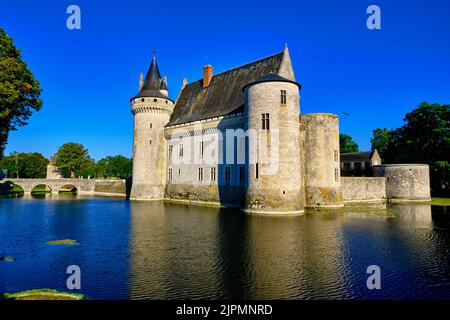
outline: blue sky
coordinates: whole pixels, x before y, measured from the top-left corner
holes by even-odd
[[[378,127],[397,127],[402,125],[404,115],[422,101],[450,103],[450,0],[418,1],[363,1],[359,0],[337,1],[235,1],[161,1],[88,1],[82,0],[62,1],[0,1],[0,24],[13,39],[44,90],[42,96],[44,103],[42,110],[32,116],[28,125],[11,133],[6,152],[40,152],[47,156],[52,155],[62,143],[73,141],[84,144],[94,159],[117,154],[131,156],[133,123],[129,100],[138,90],[139,71],[147,71],[155,47],[161,73],[168,76],[169,94],[175,99],[184,76],[193,81],[201,78],[205,61],[213,65],[215,73],[279,52],[288,43],[297,79],[302,84],[301,99],[301,113],[330,112],[339,114],[341,132],[351,134],[362,149],[369,149],[372,130]],[[66,25],[66,8],[74,3],[81,8],[81,30],[67,30]],[[366,7],[376,3],[381,9],[381,30],[366,29]]]

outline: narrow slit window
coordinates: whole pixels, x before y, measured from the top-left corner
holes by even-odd
[[[259,163],[256,163],[255,168],[255,176],[257,180],[259,177]]]
[[[334,150],[334,161],[336,161],[337,163],[338,159],[338,151],[336,150]]]
[[[338,181],[339,179],[339,172],[337,168],[333,169],[335,170],[334,174],[335,172],[335,181]]]
[[[168,180],[171,181],[172,181],[172,169],[170,168],[168,172]]]

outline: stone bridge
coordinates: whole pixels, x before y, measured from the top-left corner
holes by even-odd
[[[22,178],[24,179],[9,178],[0,180],[0,184],[11,182],[21,187],[25,194],[30,194],[35,187],[39,185],[44,185],[48,186],[52,193],[58,193],[63,189],[67,189],[67,187],[75,187],[78,194],[88,194],[95,195],[93,194],[108,195],[126,195],[126,180],[120,180],[76,179],[60,178],[62,179],[30,179]]]

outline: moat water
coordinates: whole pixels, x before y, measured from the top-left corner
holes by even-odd
[[[81,292],[91,299],[375,299],[450,299],[450,220],[447,209],[425,205],[393,205],[389,208],[352,207],[338,210],[310,211],[300,217],[272,217],[247,215],[235,210],[157,202],[131,202],[120,199],[68,196],[38,197],[0,198],[0,257],[13,257],[15,262],[0,261],[0,293],[42,288],[49,288],[66,291],[66,267],[77,264],[81,270]],[[365,284],[369,276],[366,272],[369,265],[378,265],[381,271],[381,290],[369,290]],[[78,245],[48,245],[49,240],[74,239]]]

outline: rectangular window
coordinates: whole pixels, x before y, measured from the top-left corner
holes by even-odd
[[[169,145],[168,152],[168,158],[170,159],[172,158],[173,150],[173,145]]]
[[[281,104],[284,105],[287,103],[287,97],[286,90],[281,90]]]
[[[336,161],[337,163],[338,159],[338,151],[336,150],[334,150],[334,161]]]
[[[245,180],[245,170],[244,166],[240,166],[239,169],[239,181],[241,185],[243,185]]]
[[[198,180],[201,181],[203,180],[203,168],[199,168],[198,175]]]
[[[256,163],[255,168],[255,176],[257,180],[259,177],[259,163]]]
[[[172,170],[173,169],[169,168],[168,175],[168,180],[171,181],[172,181]]]
[[[339,170],[337,168],[333,169],[335,170],[334,174],[335,172],[335,181],[339,181]]]
[[[231,180],[231,167],[225,167],[225,184],[228,185],[230,184]]]
[[[269,113],[263,113],[262,116],[262,129],[265,130],[269,130],[270,128],[269,117]]]
[[[183,144],[180,144],[179,147],[179,157],[183,157],[183,152],[184,154],[183,149]]]
[[[199,151],[200,157],[203,157],[204,151],[204,143],[202,140],[199,144]]]
[[[211,167],[210,177],[211,181],[215,181],[216,179],[216,169],[215,167]]]
[[[149,126],[150,129],[152,129],[152,123],[150,123]]]

